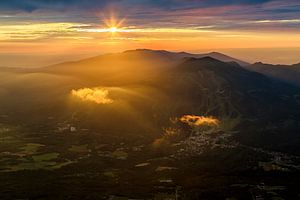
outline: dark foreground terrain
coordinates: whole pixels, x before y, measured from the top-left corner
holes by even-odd
[[[300,199],[300,88],[295,84],[248,70],[251,65],[216,53],[198,56],[184,53],[173,53],[162,51],[137,50],[102,56],[80,61],[31,70],[19,69],[1,69],[0,76],[0,199],[205,199],[243,199]]]

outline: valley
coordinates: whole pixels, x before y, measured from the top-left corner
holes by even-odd
[[[265,199],[298,199],[300,194],[298,190],[300,159],[300,118],[299,87],[258,73],[249,71],[233,61],[226,62],[210,57],[192,58],[165,51],[137,50],[42,68],[26,70],[1,70],[0,111],[0,199],[177,199]]]

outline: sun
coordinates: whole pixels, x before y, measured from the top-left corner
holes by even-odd
[[[125,19],[120,19],[122,20],[116,19],[118,18],[114,16],[116,15],[111,14],[109,18],[104,20],[105,23],[107,28],[107,32],[111,32],[109,33],[114,34],[120,32],[121,32],[122,28],[121,28]]]
[[[118,30],[118,27],[113,27],[115,26],[111,27],[108,29],[109,32],[114,33],[118,32],[119,28]]]

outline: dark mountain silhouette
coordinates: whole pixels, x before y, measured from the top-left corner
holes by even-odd
[[[290,120],[296,122],[300,117],[300,105],[299,98],[300,90],[296,87],[278,80],[269,78],[261,74],[247,70],[235,63],[225,63],[210,57],[197,59],[193,58],[187,60],[176,68],[172,81],[173,92],[178,94],[177,98],[187,98],[182,102],[193,102],[190,112],[197,110],[205,111],[209,114],[219,116],[224,119],[229,118],[233,119],[237,118],[242,119],[237,129],[241,132],[236,135],[239,139],[247,144],[283,149],[283,147],[290,149],[295,143],[300,144],[298,131],[300,127],[297,123],[293,126],[283,126],[284,123]],[[266,127],[274,127],[270,130]],[[298,152],[300,149],[295,146]],[[257,127],[261,127],[260,131]],[[291,143],[286,141],[294,141]],[[276,132],[276,137],[273,136]]]
[[[235,62],[242,66],[245,66],[250,64],[248,63],[235,58],[233,58],[224,54],[217,52],[213,52],[202,54],[195,54],[184,52],[171,52],[163,50],[156,50],[142,49],[138,49],[136,50],[132,50],[124,52],[125,53],[133,53],[131,54],[139,53],[144,55],[150,55],[163,56],[164,58],[173,59],[179,59],[191,57],[196,58],[211,57],[224,62]]]
[[[300,64],[288,65],[274,65],[258,62],[254,64],[246,66],[247,69],[250,70],[258,72],[266,75],[270,77],[280,79],[297,85],[300,86]]]
[[[35,70],[29,69],[16,69],[2,68],[6,71],[25,71],[48,72],[56,74],[74,74],[78,73],[82,76],[86,76],[91,77],[98,73],[106,74],[110,72],[114,69],[114,71],[119,70],[126,69],[126,74],[133,73],[137,70],[140,71],[146,70],[148,74],[155,73],[156,70],[160,71],[169,67],[175,66],[187,58],[197,58],[210,57],[220,61],[236,63],[248,70],[258,72],[267,76],[285,81],[294,84],[300,85],[300,64],[290,65],[276,65],[266,64],[259,62],[252,64],[231,57],[217,52],[213,52],[204,54],[194,54],[183,52],[172,52],[161,50],[138,49],[136,50],[129,50],[122,53],[107,54],[78,61],[72,62],[68,62],[50,66],[40,69]],[[151,73],[148,73],[150,69]]]
[[[248,63],[217,52],[213,52],[205,54],[192,54],[184,52],[171,52],[163,50],[136,49],[138,50],[129,50],[122,53],[107,54],[99,56],[86,59],[76,62],[68,62],[51,66],[44,68],[50,71],[62,71],[66,68],[70,67],[74,69],[77,67],[82,69],[81,64],[90,64],[84,67],[90,69],[99,66],[100,68],[99,64],[106,62],[131,62],[130,64],[132,65],[132,62],[142,62],[144,64],[145,62],[149,63],[153,62],[151,67],[162,67],[166,65],[171,65],[178,64],[183,58],[187,58],[191,57],[196,58],[208,57],[208,56],[224,62],[235,62],[242,66],[250,65]],[[108,67],[123,67],[118,65],[114,66],[113,64]],[[101,66],[102,69],[108,66]]]

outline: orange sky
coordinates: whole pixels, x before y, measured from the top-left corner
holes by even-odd
[[[56,23],[40,24],[10,25],[0,25],[0,51],[1,65],[20,66],[33,66],[46,65],[61,61],[78,59],[110,52],[118,52],[130,49],[144,48],[157,49],[164,49],[172,51],[184,51],[195,52],[216,51],[227,52],[233,56],[237,56],[251,62],[258,61],[263,61],[273,63],[279,62],[286,63],[300,62],[298,59],[299,51],[295,51],[300,45],[300,34],[291,32],[279,32],[274,31],[270,32],[209,30],[205,28],[198,30],[192,28],[179,29],[181,28],[155,28],[149,29],[119,27],[111,32],[111,27],[106,25],[93,29],[85,29],[83,24]],[[49,37],[49,33],[59,30],[60,36],[56,37]],[[283,49],[280,54],[274,55],[274,49]],[[23,61],[21,62],[17,59],[10,59],[14,56],[18,57]],[[241,48],[245,51],[236,51]],[[256,52],[252,49],[261,49]],[[17,38],[11,36],[19,35]],[[261,50],[266,48],[266,52]],[[265,56],[261,56],[262,51]],[[248,52],[244,49],[250,49]],[[285,57],[285,59],[277,56]],[[6,34],[7,31],[10,35]]]
[[[293,63],[300,62],[299,54],[300,44],[300,34],[294,33],[270,32],[223,31],[213,30],[175,29],[127,29],[120,27],[113,33],[108,32],[109,27],[92,30],[69,30],[68,27],[76,25],[64,24],[65,25],[50,24],[44,25],[37,24],[33,27],[29,27],[32,25],[23,25],[15,29],[13,26],[11,31],[15,31],[21,36],[17,39],[13,38],[5,38],[0,28],[0,39],[2,35],[2,40],[0,44],[0,65],[5,66],[37,66],[46,65],[69,60],[74,60],[106,53],[124,51],[130,49],[146,48],[153,49],[163,49],[173,51],[186,51],[196,53],[200,52],[219,51],[243,59],[250,62],[261,61],[272,63],[285,63],[289,64]],[[67,32],[65,36],[47,38],[49,31],[58,27],[59,27],[61,32]]]
[[[261,61],[270,63],[289,64],[300,62],[299,54],[300,44],[300,18],[297,14],[300,4],[297,0],[278,1],[274,0],[246,1],[227,1],[221,2],[168,0],[169,3],[150,2],[142,0],[133,5],[131,0],[113,1],[105,1],[101,4],[96,1],[89,1],[85,3],[78,1],[70,1],[66,0],[59,4],[49,4],[48,1],[41,0],[39,4],[34,3],[35,1],[24,0],[23,4],[4,2],[0,2],[0,10],[4,14],[0,14],[0,66],[12,66],[35,67],[71,60],[76,60],[101,54],[142,48],[155,49],[162,49],[172,51],[186,51],[194,53],[217,51],[251,62]]]

